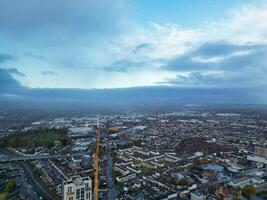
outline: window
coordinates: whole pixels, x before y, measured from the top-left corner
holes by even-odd
[[[79,193],[81,192],[80,189],[77,189],[76,192],[76,199],[80,199],[81,194]]]
[[[81,199],[84,200],[84,188],[82,188],[81,191]]]

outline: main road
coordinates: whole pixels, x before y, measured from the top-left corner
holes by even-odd
[[[26,178],[27,176],[27,181],[29,181],[29,182],[37,193],[44,199],[49,200],[53,200],[54,198],[36,179],[32,171],[28,165],[26,163],[22,162],[20,164],[24,171]]]
[[[75,154],[69,155],[71,154],[63,155],[46,155],[26,156],[21,156],[17,157],[16,155],[9,152],[3,149],[0,149],[0,153],[1,153],[6,156],[0,160],[0,163],[11,162],[18,162],[18,163],[21,167],[22,168],[27,179],[27,180],[34,189],[38,194],[38,195],[42,197],[42,199],[51,200],[55,199],[54,198],[39,182],[35,177],[31,169],[27,163],[22,161],[35,160],[42,159],[59,158],[75,156],[80,155],[85,155],[83,154]]]
[[[64,158],[76,156],[81,156],[85,154],[83,153],[79,153],[77,154],[71,154],[63,155],[65,154],[48,155],[39,155],[23,156],[18,156],[14,155],[5,157],[0,160],[0,165],[1,163],[16,162],[23,161],[38,160],[47,159],[60,158]],[[3,150],[2,151],[3,153]]]

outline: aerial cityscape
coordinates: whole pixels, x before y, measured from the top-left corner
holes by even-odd
[[[267,14],[267,0],[261,0],[44,0],[0,0],[0,200],[267,200]]]
[[[15,110],[16,113],[25,117],[14,120],[13,111],[5,110],[1,111],[1,182],[8,193],[8,198],[35,199],[93,199],[94,190],[95,164],[96,148],[98,148],[98,199],[239,199],[243,195],[259,195],[262,199],[266,198],[267,178],[266,166],[267,162],[267,108],[256,107],[235,109],[223,108],[208,108],[196,106],[186,106],[179,111],[171,113],[136,113],[128,112],[120,114],[100,115],[67,112],[45,113],[35,111]],[[99,133],[99,148],[97,143]]]

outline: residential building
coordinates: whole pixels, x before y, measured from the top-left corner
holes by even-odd
[[[76,176],[72,177],[63,183],[63,200],[92,200],[92,181],[90,177],[85,177]]]

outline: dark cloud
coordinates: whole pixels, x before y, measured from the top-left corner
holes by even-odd
[[[214,75],[204,74],[197,72],[193,72],[188,75],[177,75],[175,79],[170,79],[169,81],[163,82],[159,82],[159,84],[168,84],[177,85],[192,86],[202,86],[203,84],[207,85],[206,84],[214,87],[214,85],[216,86],[219,82],[221,85],[223,80],[222,77]]]
[[[137,69],[144,66],[146,64],[145,62],[141,62],[123,59],[124,60],[119,60],[114,62],[109,66],[98,68],[96,69],[110,72],[125,72],[125,73],[130,71],[133,70]]]
[[[206,70],[211,68],[210,64],[203,63],[194,61],[193,58],[194,57],[190,54],[186,54],[173,59],[168,62],[165,68],[166,69],[172,71],[201,71]]]
[[[7,54],[1,54],[0,52],[0,63],[4,63],[5,62],[15,60],[15,57],[11,55]]]
[[[19,71],[15,68],[9,68],[7,69],[6,69],[9,73],[20,76],[24,77],[27,76],[23,73]]]
[[[46,75],[50,76],[52,76],[50,75],[54,76],[58,74],[56,73],[55,72],[46,70],[47,71],[42,71],[41,74],[45,76],[48,76]]]
[[[13,68],[11,69],[4,69],[0,68],[0,92],[7,91],[11,91],[15,90],[19,88],[21,88],[21,86],[20,82],[15,79],[12,75],[13,74],[20,74],[20,72]]]
[[[267,66],[266,58],[267,52],[267,46],[244,45],[242,46],[226,43],[221,43],[217,42],[215,43],[210,43],[204,44],[195,50],[187,53],[185,55],[179,56],[169,61],[166,67],[167,70],[176,71],[195,71],[218,70],[233,70],[240,69],[248,67],[263,67]],[[199,59],[203,59],[202,61]]]
[[[62,108],[74,109],[83,108],[93,108],[99,111],[101,109],[106,111],[111,108],[114,110],[119,110],[140,109],[144,110],[151,109],[155,110],[162,109],[170,109],[172,110],[178,106],[184,104],[207,104],[211,103],[224,104],[262,104],[266,103],[266,89],[260,88],[210,88],[190,88],[168,87],[134,87],[136,88],[113,89],[93,89],[89,90],[77,89],[28,89],[30,88],[17,89],[16,92],[12,92],[8,91],[9,96],[2,95],[0,99],[1,105],[6,101],[9,103],[14,96],[13,100],[22,105],[30,107],[55,108],[57,109]]]
[[[147,43],[143,43],[138,45],[132,50],[132,53],[136,54],[137,53],[138,53],[143,50],[151,49],[152,48],[152,44]]]
[[[263,86],[267,86],[267,81],[265,75],[267,72],[267,47],[263,45],[238,45],[222,42],[223,43],[217,42],[211,43],[204,44],[198,48],[186,54],[173,59],[172,58],[164,68],[171,71],[188,73],[188,75],[178,75],[176,79],[172,79],[165,82],[173,85],[194,86],[225,87],[238,87]]]
[[[226,41],[217,41],[215,42],[210,42],[202,44],[201,46],[192,52],[191,53],[192,56],[200,56],[206,58],[220,56],[228,56],[234,53],[242,51],[259,50],[265,49],[266,51],[266,46],[262,45],[245,45],[233,44]]]

